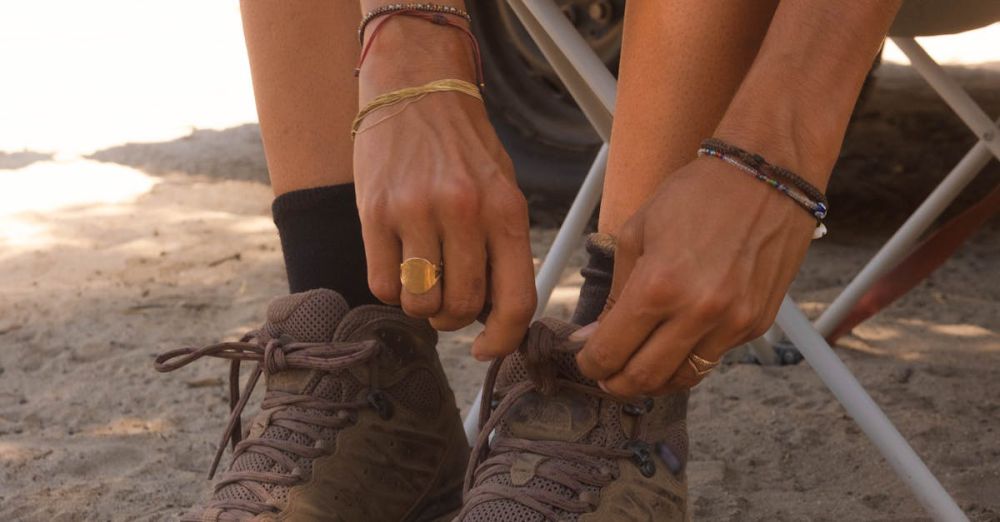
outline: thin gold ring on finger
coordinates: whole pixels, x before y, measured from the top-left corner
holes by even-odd
[[[690,353],[687,359],[688,364],[692,367],[698,377],[702,377],[708,374],[718,366],[721,360],[710,361],[697,355],[698,354]]]
[[[400,280],[404,290],[411,294],[418,295],[424,294],[431,290],[439,281],[443,273],[443,263],[434,263],[424,258],[416,257],[412,257],[404,260],[400,265]]]

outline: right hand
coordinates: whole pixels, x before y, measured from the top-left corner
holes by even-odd
[[[437,330],[457,330],[475,321],[488,299],[492,306],[483,331],[472,347],[472,354],[482,360],[513,352],[523,338],[536,304],[526,202],[516,183],[512,164],[493,130],[482,102],[459,92],[432,93],[416,100],[378,110],[368,116],[354,142],[355,183],[367,257],[369,285],[375,296],[388,304],[400,304],[409,316],[427,318]],[[381,31],[361,72],[361,105],[382,93],[443,78],[474,80],[468,43],[458,30],[397,16]],[[400,262],[413,256],[444,263],[442,280],[428,292],[417,296],[400,287]]]

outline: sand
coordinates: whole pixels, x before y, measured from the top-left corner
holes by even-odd
[[[0,155],[0,179],[8,192],[0,218],[0,518],[10,521],[169,520],[209,490],[205,476],[227,413],[226,364],[207,360],[165,376],[152,371],[152,355],[177,346],[203,344],[236,337],[259,322],[269,298],[287,292],[278,243],[269,215],[270,193],[255,125],[200,131],[176,141],[110,147],[88,156],[63,157],[12,150]],[[781,368],[729,363],[692,393],[690,498],[696,520],[927,520],[926,513],[805,363]],[[969,515],[977,521],[1000,521],[1000,222],[995,218],[927,282],[840,342],[837,351]],[[889,66],[853,130],[831,189],[831,236],[815,244],[791,292],[811,316],[818,314],[973,141],[972,137],[908,70]],[[475,328],[441,336],[441,355],[463,408],[471,402],[485,369],[466,354]],[[955,70],[992,114],[1000,113],[999,73]],[[578,283],[579,252],[548,312],[566,317]],[[967,204],[1000,178],[995,161],[960,201]],[[534,230],[535,255],[541,257],[554,232],[542,226]],[[558,204],[535,206],[540,223]]]

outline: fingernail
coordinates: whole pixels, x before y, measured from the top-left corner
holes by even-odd
[[[485,332],[480,332],[477,336],[472,345],[471,353],[475,359],[481,362],[489,361],[491,358],[488,354],[484,354],[480,348],[482,341]]]
[[[599,322],[594,322],[582,327],[574,332],[569,336],[569,340],[574,341],[583,341],[588,339],[598,327]]]
[[[604,391],[606,393],[611,393],[605,385],[603,381],[598,381],[598,383],[597,383],[600,389]]]

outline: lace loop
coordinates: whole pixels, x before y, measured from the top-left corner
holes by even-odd
[[[391,402],[377,389],[375,360],[382,347],[378,341],[315,343],[297,342],[285,336],[273,340],[257,330],[236,341],[213,344],[198,348],[190,347],[171,350],[155,357],[154,366],[158,372],[171,372],[204,357],[214,357],[230,361],[229,383],[230,399],[230,413],[209,472],[209,478],[214,477],[226,445],[231,441],[235,460],[245,452],[257,453],[268,457],[287,472],[230,471],[223,474],[215,486],[216,492],[236,482],[255,494],[263,502],[235,499],[215,500],[207,507],[217,510],[232,510],[253,515],[268,511],[276,512],[280,509],[276,500],[262,484],[291,487],[305,480],[302,471],[288,454],[304,458],[313,459],[329,453],[330,448],[325,444],[307,446],[289,441],[258,438],[242,440],[241,415],[262,373],[269,375],[293,369],[333,372],[371,362],[371,394],[379,393],[381,398],[377,412],[391,411]],[[303,434],[313,440],[320,440],[321,434],[316,428],[341,428],[356,421],[356,416],[347,411],[372,406],[368,400],[337,402],[309,395],[269,390],[262,403],[262,410],[272,410],[264,427],[274,425]],[[244,388],[240,390],[240,366],[243,361],[257,362]],[[315,410],[316,414],[297,411],[286,411],[290,407]]]
[[[593,511],[597,506],[598,496],[588,491],[587,487],[601,489],[619,477],[615,466],[591,465],[596,461],[607,460],[634,459],[637,451],[633,447],[611,448],[589,444],[560,441],[531,440],[498,434],[491,440],[494,430],[519,399],[532,391],[548,395],[566,390],[617,402],[621,400],[595,387],[559,377],[550,363],[550,356],[558,341],[550,330],[532,327],[521,349],[530,378],[497,391],[497,378],[504,359],[495,360],[487,373],[481,405],[480,431],[473,448],[464,483],[465,504],[459,518],[479,504],[504,499],[512,500],[531,509],[552,521],[562,520],[558,512],[581,513]],[[572,497],[536,488],[519,488],[486,481],[498,475],[509,473],[516,455],[525,453],[548,457],[537,465],[535,473],[574,492]],[[652,401],[641,401],[632,408],[640,417],[652,409]],[[648,444],[642,443],[645,449],[643,462],[647,473],[650,466],[655,470]],[[502,396],[497,403],[495,395]],[[634,435],[642,433],[641,427]]]

